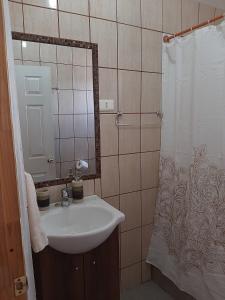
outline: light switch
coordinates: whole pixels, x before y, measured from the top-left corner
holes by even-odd
[[[100,102],[100,111],[114,111],[114,100],[110,99],[101,99]]]

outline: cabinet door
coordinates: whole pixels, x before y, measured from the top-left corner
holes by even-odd
[[[120,300],[120,290],[119,283],[120,279],[119,270],[119,242],[118,227],[107,240],[101,245],[97,248],[84,255],[85,282],[85,286],[86,300]]]
[[[67,292],[68,290],[66,297],[62,300],[85,300],[85,293],[84,276],[83,259],[83,255],[69,255],[68,258],[67,263],[67,267],[68,273],[64,275],[66,275],[65,281],[67,281],[68,282],[64,285],[67,287]]]
[[[47,247],[44,251],[33,255],[34,261],[35,278],[37,294],[37,300],[85,300],[84,289],[84,283],[83,260],[83,255],[67,255],[59,252]]]

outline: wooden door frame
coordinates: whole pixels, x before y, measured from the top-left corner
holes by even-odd
[[[0,242],[0,295],[0,299],[9,300],[14,300],[18,299],[23,300],[27,300],[27,294],[17,297],[16,298],[14,291],[14,279],[25,275],[25,269],[22,242],[18,192],[16,170],[16,164],[14,151],[13,134],[11,115],[11,101],[9,92],[8,71],[4,18],[3,0],[0,0],[0,84]]]

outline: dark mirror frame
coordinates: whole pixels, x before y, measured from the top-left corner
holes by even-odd
[[[98,45],[94,43],[85,42],[81,41],[45,36],[24,33],[18,32],[12,32],[12,40],[19,40],[33,42],[66,46],[79,48],[92,49],[93,77],[93,82],[94,104],[95,131],[96,170],[96,174],[84,175],[81,178],[85,180],[99,178],[101,177],[100,140],[100,128],[99,105],[99,85],[98,62]],[[71,182],[71,178],[61,178],[58,179],[40,182],[35,184],[36,188],[38,188],[57,185],[64,184]]]

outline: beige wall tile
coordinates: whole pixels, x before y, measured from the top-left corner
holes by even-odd
[[[59,114],[71,114],[73,111],[73,91],[71,90],[60,90],[58,91],[59,105]]]
[[[133,70],[140,70],[141,68],[141,30],[142,29],[122,24],[118,24],[118,64],[119,68]]]
[[[58,91],[56,90],[52,90],[52,114],[58,114]]]
[[[82,138],[83,136],[83,138],[87,136],[87,115],[75,115],[74,118],[74,126],[75,136],[78,137]],[[80,158],[79,158],[77,159],[82,159]]]
[[[171,33],[172,34],[181,30],[181,0],[173,0],[167,1],[169,0],[163,0],[163,31],[167,33]]]
[[[73,89],[77,90],[81,90],[85,91],[87,88],[87,68],[83,66],[73,66]]]
[[[91,18],[91,41],[97,43],[98,43],[99,51],[99,66],[102,67],[117,67],[117,28],[116,23],[102,20],[98,19],[95,19]]]
[[[140,26],[141,24],[141,19],[140,4],[140,0],[117,0],[117,10],[118,22],[124,23],[132,25]]]
[[[38,61],[39,63],[40,59],[40,48],[39,43],[29,42],[27,42],[26,45],[26,47],[22,47],[22,49],[23,59],[25,60]]]
[[[159,152],[147,152],[141,154],[141,168],[142,188],[145,189],[146,189],[159,186],[158,185],[159,173]]]
[[[88,138],[88,155],[89,159],[94,159],[95,161],[95,153],[96,155],[95,150],[96,150],[95,147],[96,143],[95,145],[95,137],[91,138]]]
[[[57,45],[57,62],[60,63],[64,64],[68,64],[72,65],[72,47],[68,47],[62,46]]]
[[[87,66],[87,50],[83,48],[78,48],[74,47],[73,49],[72,47],[73,56],[72,54],[73,58],[73,65],[86,66]],[[92,50],[91,53],[92,55]]]
[[[141,192],[133,192],[135,193],[124,194],[120,196],[120,209],[125,215],[125,220],[126,221],[121,224],[121,231],[125,231],[133,229],[141,226]]]
[[[124,113],[136,113],[140,112],[140,106],[141,84],[141,74],[140,72],[130,71],[120,70],[118,71],[119,93],[119,110]]]
[[[59,9],[65,11],[73,13],[84,14],[84,15],[88,15],[88,0],[75,0],[77,1],[71,0],[59,0]]]
[[[73,161],[74,159],[74,139],[72,138],[70,139],[61,139],[60,142],[60,155],[61,161],[66,162]],[[72,165],[71,166],[72,168]]]
[[[17,40],[13,40],[13,45],[14,59],[19,60],[23,59],[22,58],[22,45],[21,41]]]
[[[50,67],[51,71],[51,78],[52,88],[57,88],[58,86],[58,78],[57,69],[57,65],[53,63],[42,63],[41,61],[41,66],[45,66]]]
[[[162,87],[162,76],[159,74],[142,73],[142,93],[141,108],[141,112],[144,113],[155,112],[160,111],[161,107]]]
[[[121,267],[123,268],[131,265],[141,261],[141,227],[136,229],[125,232],[121,234]]]
[[[182,30],[186,29],[198,23],[198,15],[199,3],[195,0],[182,0]]]
[[[86,114],[87,112],[87,92],[85,91],[79,91],[75,90],[73,91],[74,107],[74,113],[77,114]]]
[[[89,90],[93,91],[93,71],[92,67],[87,67],[87,90],[91,91]]]
[[[94,138],[95,136],[94,120],[94,114],[88,114],[88,137],[90,137]]]
[[[61,138],[73,138],[74,136],[73,116],[71,115],[59,115],[59,119],[60,135]]]
[[[119,175],[118,160],[118,156],[112,156],[108,157],[105,157],[101,159],[101,172],[102,192],[102,196],[104,197],[108,197],[116,195],[120,194],[119,193]]]
[[[92,180],[84,180],[83,183],[84,192],[84,196],[90,196],[95,194],[94,182],[93,178]]]
[[[162,0],[141,0],[142,16],[142,26],[146,28],[162,31]]]
[[[15,31],[22,32],[24,31],[23,24],[23,19],[22,4],[12,2],[8,2],[9,4],[10,15],[11,21],[12,30]]]
[[[137,286],[141,283],[141,263],[137,263],[139,264],[136,264],[127,268],[122,269],[121,274],[121,288],[122,290],[134,288]]]
[[[100,115],[101,143],[101,155],[103,156],[107,156],[114,155],[118,154],[118,129],[115,124],[115,121],[116,115],[112,114],[102,114]]]
[[[35,5],[39,6],[53,9],[57,9],[57,0],[50,0],[52,1],[46,0],[23,0],[23,3],[28,4]]]
[[[75,150],[76,148],[75,155],[75,160],[80,160],[82,159],[87,160],[88,158],[88,140],[84,138],[75,138]],[[89,163],[89,170],[91,169],[90,162]],[[92,193],[93,195],[93,192]]]
[[[42,62],[51,62],[55,63],[57,62],[56,55],[56,45],[44,44],[41,43],[40,46],[40,58]]]
[[[95,190],[95,195],[99,196],[101,198],[102,197],[101,184],[101,180],[102,179],[98,178],[94,180],[95,182],[95,188],[94,186]]]
[[[94,112],[94,98],[93,91],[87,91],[87,105],[88,113],[93,114]]]
[[[74,14],[62,12],[59,12],[60,37],[63,38],[73,39],[77,40],[90,42],[89,29],[89,18],[85,16],[82,16]]]
[[[138,191],[140,188],[140,155],[141,154],[137,153],[136,154],[122,155],[121,154],[119,158],[120,178],[120,193],[128,193],[134,191]]]
[[[215,14],[215,8],[206,4],[202,3],[200,3],[199,12],[199,23],[206,21],[210,19],[214,18]]]
[[[215,13],[215,17],[223,15],[225,12],[225,10],[217,9],[216,9]],[[215,22],[215,25],[217,25],[221,23],[224,19],[222,19],[220,20]]]
[[[142,263],[142,282],[146,282],[151,280],[151,268],[150,264],[149,264],[144,261]]]
[[[161,127],[161,120],[154,114],[142,114],[141,117],[141,152],[153,151],[160,150],[160,141],[161,135],[160,137]]]
[[[93,114],[94,112],[94,97],[92,89],[91,91],[87,91],[87,103],[88,113],[89,113]]]
[[[218,16],[220,16],[224,14],[225,10],[220,9],[216,8],[215,11],[215,17]]]
[[[157,198],[158,190],[157,188],[152,188],[154,189],[143,190],[142,193],[142,225],[147,225],[153,223],[154,219],[155,207]]]
[[[143,71],[156,72],[162,72],[162,34],[158,32],[157,32],[144,29],[142,31],[142,69]]]
[[[58,22],[57,11],[55,10],[51,10],[44,8],[37,7],[33,6],[25,5],[23,6],[24,16],[24,20],[25,32],[28,33],[43,35],[58,37],[59,33],[58,32]]]
[[[90,15],[92,16],[101,18],[109,20],[116,20],[116,0],[90,0]]]
[[[119,210],[120,209],[120,205],[119,196],[114,196],[112,197],[108,197],[103,199],[109,204],[115,208]]]
[[[57,64],[58,70],[58,85],[59,89],[71,89],[73,88],[72,75],[72,65]]]
[[[116,113],[117,111],[117,70],[113,69],[109,69],[99,68],[99,93],[100,99],[110,99],[114,100],[114,111],[109,112],[111,113],[113,112]]]
[[[65,185],[59,185],[55,186],[52,186],[48,187],[50,196],[50,202],[53,203],[61,201],[61,190],[67,186]]]
[[[148,254],[149,247],[152,233],[152,225],[147,225],[143,227],[142,228],[142,260],[145,260]]]
[[[124,154],[140,152],[140,115],[138,114],[125,114],[121,117],[119,122],[122,124],[129,124],[129,126],[127,127],[119,127],[119,154]]]

